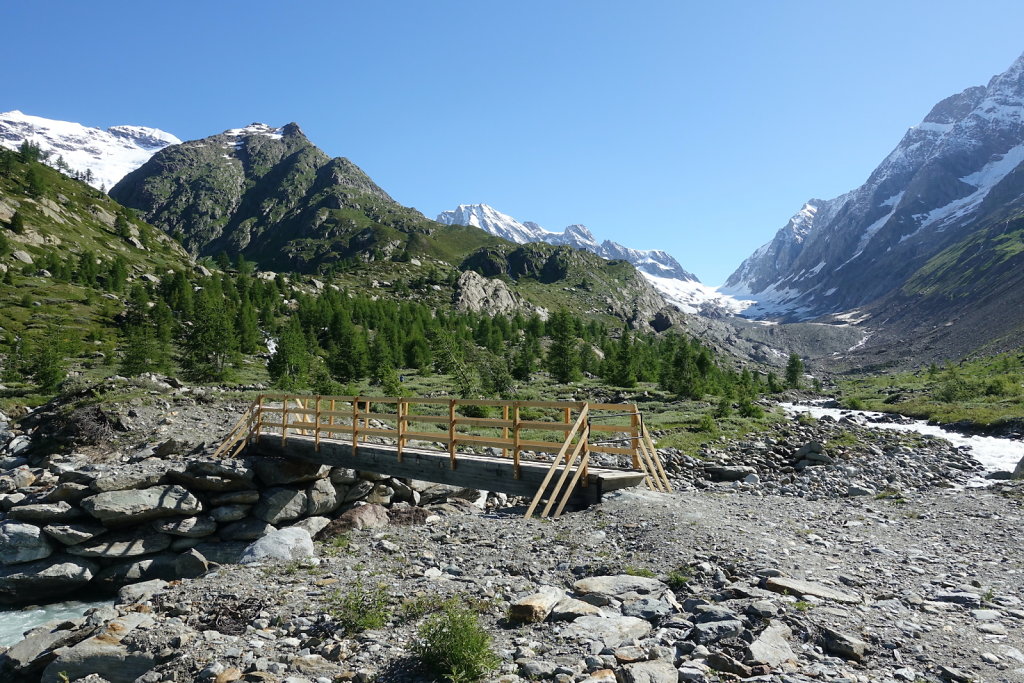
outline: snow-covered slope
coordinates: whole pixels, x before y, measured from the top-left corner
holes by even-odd
[[[621,259],[632,263],[667,301],[689,314],[708,311],[737,313],[752,303],[718,293],[715,288],[702,284],[697,277],[687,271],[669,254],[661,250],[635,250],[608,240],[599,243],[586,226],[579,224],[570,225],[562,232],[550,231],[533,222],[522,222],[485,204],[460,205],[453,210],[443,212],[436,217],[440,223],[475,226],[499,237],[516,243],[541,242],[588,250],[608,259]]]
[[[918,269],[932,257],[999,216],[1005,207],[1024,195],[1024,55],[1005,72],[992,78],[986,87],[971,87],[938,103],[919,125],[912,127],[861,187],[828,201],[810,200],[771,241],[757,250],[728,279],[722,291],[759,301],[745,314],[800,319],[857,308],[897,290]]]
[[[83,126],[77,123],[54,120],[33,116],[15,110],[0,114],[0,145],[15,150],[26,140],[38,145],[42,151],[49,153],[48,163],[55,164],[61,158],[72,170],[91,173],[90,183],[97,188],[110,188],[125,175],[145,163],[153,154],[167,146],[181,142],[175,135],[156,129],[129,125],[114,126],[105,130]]]

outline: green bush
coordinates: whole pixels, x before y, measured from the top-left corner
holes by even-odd
[[[491,637],[479,624],[477,615],[468,609],[448,605],[443,611],[429,618],[419,629],[419,639],[413,644],[413,650],[430,673],[452,683],[465,683],[478,680],[499,666],[500,660],[491,647]]]
[[[714,418],[709,414],[704,414],[701,418],[700,422],[698,426],[698,431],[711,434],[714,434],[718,432],[718,426]]]
[[[388,595],[383,585],[368,589],[364,587],[361,580],[357,580],[347,592],[335,591],[331,598],[330,614],[337,622],[340,630],[346,635],[353,635],[369,629],[384,627],[390,616],[388,605]]]

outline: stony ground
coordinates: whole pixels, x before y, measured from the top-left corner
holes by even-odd
[[[617,670],[621,680],[668,680],[622,676],[643,661],[666,663],[687,680],[736,680],[725,670],[743,660],[743,648],[769,623],[786,625],[790,660],[752,670],[736,666],[736,675],[767,681],[1024,681],[1024,578],[1020,546],[1024,489],[1006,485],[1002,490],[946,491],[910,495],[899,500],[866,498],[815,501],[715,492],[656,493],[633,491],[614,497],[602,505],[552,521],[524,520],[514,513],[480,514],[449,504],[434,510],[428,524],[349,531],[345,545],[318,544],[319,564],[297,562],[259,566],[226,566],[200,579],[182,581],[131,610],[153,611],[156,622],[131,632],[124,641],[164,659],[143,680],[231,680],[235,673],[247,680],[416,680],[419,676],[409,649],[422,618],[409,604],[431,605],[450,595],[480,611],[502,662],[495,676],[507,682],[535,678],[582,681],[594,672]],[[675,606],[667,610],[651,602],[649,613],[640,614],[652,627],[637,639],[612,643],[593,633],[575,632],[568,622],[512,623],[507,618],[511,603],[548,585],[570,591],[579,578],[627,573],[651,574],[665,580],[675,571]],[[392,616],[386,626],[346,637],[339,628],[347,615],[341,600],[359,583],[367,590],[380,585]],[[741,629],[716,640],[699,628],[710,606],[718,608],[716,623],[740,621]],[[617,613],[630,602],[627,595],[603,609]],[[786,577],[806,581],[781,592]]]
[[[609,497],[603,504],[553,520],[524,520],[516,507],[484,512],[458,500],[427,506],[419,515],[393,508],[387,526],[354,529],[316,544],[314,559],[221,566],[202,577],[127,589],[120,604],[77,621],[51,625],[33,635],[35,645],[70,646],[88,637],[80,651],[105,663],[100,681],[270,681],[431,681],[413,653],[418,628],[449,598],[479,614],[500,661],[489,677],[509,683],[528,680],[650,682],[755,680],[781,683],[863,681],[1024,681],[1024,553],[1020,546],[1024,485],[1003,481],[987,489],[963,489],[975,466],[965,454],[932,441],[906,440],[850,423],[792,423],[754,441],[708,447],[702,460],[664,452],[679,491],[667,495],[635,490]],[[189,400],[178,406],[154,404],[128,418],[171,430],[183,418],[198,441],[210,428]],[[36,670],[11,680],[76,680],[72,647],[60,659],[17,645],[8,655],[36,661]],[[513,607],[528,597],[542,621],[527,624],[508,618]],[[384,624],[361,630],[356,617],[380,611]],[[231,407],[216,424],[233,422]]]

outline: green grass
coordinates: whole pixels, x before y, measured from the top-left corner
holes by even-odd
[[[996,425],[1024,417],[1024,353],[1013,352],[969,360],[942,368],[934,366],[909,372],[853,378],[839,382],[842,400],[846,407],[896,413],[942,423],[967,422],[980,427]]]

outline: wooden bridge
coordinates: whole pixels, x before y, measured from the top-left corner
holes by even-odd
[[[656,491],[672,490],[639,410],[634,404],[604,404],[583,402],[474,400],[441,398],[341,396],[305,396],[263,393],[246,411],[215,454],[232,457],[244,450],[254,454],[286,457],[402,477],[533,498],[524,516],[559,516],[568,504],[583,506],[600,501],[603,493],[642,484]],[[603,454],[600,467],[591,463],[593,454]]]

